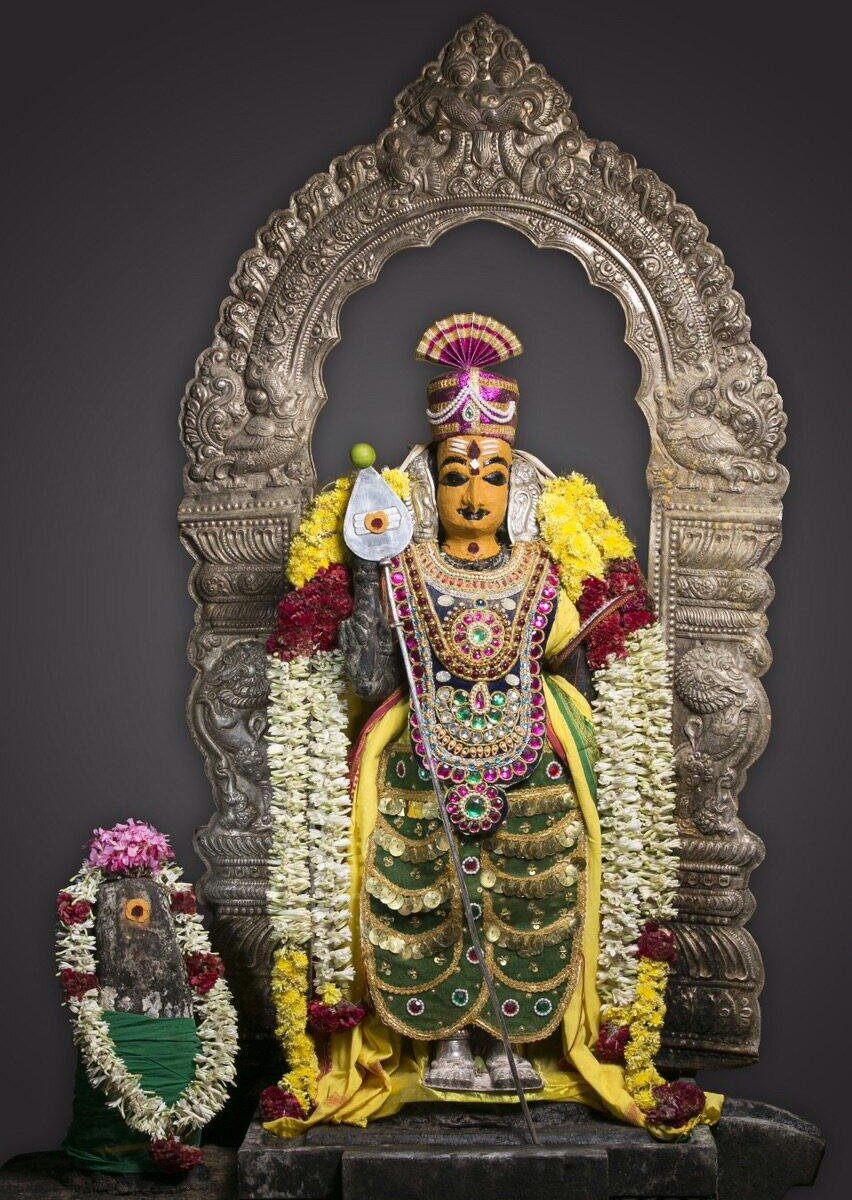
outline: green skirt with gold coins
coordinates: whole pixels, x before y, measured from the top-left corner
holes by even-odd
[[[389,1028],[417,1040],[446,1038],[472,1023],[499,1036],[476,955],[469,938],[460,895],[429,774],[412,753],[407,736],[384,750],[380,764],[378,814],[369,845],[361,903],[362,954],[378,1016]],[[585,829],[567,766],[554,753],[545,751],[529,781],[508,791],[508,816],[493,833],[459,841],[464,879],[511,1040],[529,1043],[546,1037],[557,1028],[576,982],[581,955],[586,873]]]

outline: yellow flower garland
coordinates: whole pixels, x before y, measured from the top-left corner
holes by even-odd
[[[276,1034],[284,1051],[289,1068],[278,1083],[281,1089],[292,1094],[300,1104],[305,1113],[309,1113],[315,1101],[319,1074],[319,1066],[313,1041],[307,1030],[308,956],[302,950],[278,951],[274,958],[271,982],[271,990],[277,1018]]]
[[[670,969],[668,963],[643,957],[639,961],[635,1000],[630,1005],[607,1007],[602,1013],[602,1023],[629,1027],[630,1035],[625,1051],[625,1085],[641,1111],[646,1114],[652,1111],[657,1104],[653,1090],[667,1082],[654,1065],[661,1044],[661,1032],[665,1018],[665,995]],[[666,1140],[685,1137],[700,1123],[710,1123],[711,1118],[702,1112],[682,1125],[675,1127],[655,1125],[649,1122],[649,1127],[656,1137]]]
[[[622,522],[611,514],[592,483],[578,473],[546,481],[538,504],[537,515],[542,538],[559,569],[562,580],[572,600],[579,598],[584,578],[591,576],[602,577],[609,562],[615,559],[632,557],[634,549]],[[344,515],[353,484],[353,476],[345,476],[336,480],[316,496],[302,521],[291,546],[287,567],[287,579],[293,586],[302,587],[321,569],[335,563],[348,563],[350,556],[342,537]],[[410,480],[404,472],[386,468],[381,475],[401,499],[409,500]]]
[[[572,602],[580,596],[583,582],[588,576],[603,577],[608,563],[616,559],[633,557],[634,548],[620,519],[612,516],[592,483],[577,472],[568,476],[553,478],[545,483],[537,507],[537,517],[541,536],[558,567],[562,581]]]
[[[307,583],[318,571],[335,563],[348,563],[351,557],[343,539],[343,528],[345,513],[353,483],[352,475],[335,480],[316,496],[304,517],[292,542],[287,565],[286,577],[293,586],[300,587]],[[402,500],[407,501],[410,495],[410,479],[400,470],[385,468],[381,476]]]

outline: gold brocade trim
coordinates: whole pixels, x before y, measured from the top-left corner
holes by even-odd
[[[510,817],[534,816],[562,812],[576,812],[576,800],[573,786],[569,783],[560,784],[509,790],[507,797]],[[378,803],[378,811],[385,816],[406,818],[414,820],[441,820],[437,801],[426,794],[389,787],[381,796]],[[566,803],[566,792],[572,799]]]
[[[427,384],[427,397],[436,392],[458,388],[462,383],[463,375],[451,375],[449,376],[440,376]],[[490,376],[488,383],[499,378],[499,388],[519,395],[519,385],[515,380],[504,376]]]
[[[576,811],[576,801],[573,786],[564,784],[554,786],[527,788],[522,790],[519,794],[511,790],[507,794],[510,817],[519,816],[533,816],[570,811]],[[570,797],[570,801],[566,803],[566,792]]]
[[[431,990],[446,983],[458,971],[464,939],[459,937],[448,969],[428,982],[420,981],[409,987],[390,985],[379,979],[375,967],[374,948],[362,934],[364,964],[370,993],[378,1016],[387,1028],[418,1041],[443,1039],[452,1036],[466,1025],[476,1025],[496,1037],[500,1037],[500,1030],[491,1016],[487,992],[482,982],[478,997],[457,1020],[439,1029],[429,1031],[426,1037],[411,1023],[398,1019],[385,1005],[382,993],[398,995],[413,995],[424,990]],[[555,990],[563,981],[565,985],[549,1021],[536,1032],[525,1032],[521,1040],[526,1044],[546,1039],[558,1028],[577,983],[582,959],[582,937],[575,937],[569,961],[559,974],[547,981],[532,983],[509,979],[501,969],[497,957],[500,948],[483,938],[483,950],[492,974],[505,985],[530,994]],[[586,872],[581,873],[578,899],[573,914],[567,920],[582,924],[585,919],[586,897]],[[362,890],[360,905],[362,932],[372,919],[366,892]]]
[[[391,910],[406,916],[426,910],[430,912],[453,897],[453,882],[449,879],[422,889],[407,889],[391,884],[382,877],[373,874],[375,868],[372,860],[368,867],[368,872],[364,887],[367,892]]]
[[[391,984],[379,979],[375,964],[375,950],[365,933],[372,918],[366,892],[362,889],[360,904],[361,937],[362,955],[370,996],[383,1023],[398,1032],[416,1037],[404,1023],[397,1022],[381,1000],[382,991],[397,995],[412,995],[423,990],[424,985],[423,981],[418,981],[411,986],[404,987]],[[459,968],[463,944],[462,938],[459,938],[447,969],[432,979],[427,986],[431,988],[439,986],[447,981]],[[440,1033],[432,1036],[448,1036]]]
[[[540,560],[549,566],[550,560],[539,542],[517,542],[513,545],[508,562],[474,571],[457,565],[442,555],[437,541],[430,540],[410,544],[405,555],[407,565],[413,566],[418,577],[426,576],[433,585],[461,597],[477,599],[487,596],[493,599],[512,594],[520,585],[528,584]]]
[[[569,960],[564,969],[555,977],[534,983],[520,981],[512,979],[501,970],[499,959],[500,949],[487,941],[486,958],[492,969],[493,975],[503,983],[530,992],[542,992],[552,990],[565,980],[571,980],[564,993],[565,1002],[561,1004],[560,1011],[564,1011],[565,1006],[577,983],[580,962],[582,958],[582,938],[575,935]],[[570,920],[575,920],[582,931],[586,917],[587,885],[586,871],[580,873],[577,900]]]
[[[570,977],[576,970],[576,955],[573,951],[566,965],[562,967],[558,973],[547,980],[535,981],[521,981],[508,975],[500,968],[498,955],[499,951],[492,950],[491,954],[486,956],[492,971],[492,975],[503,984],[514,989],[522,990],[527,993],[540,993],[553,990]]]
[[[568,862],[561,862],[548,869],[540,875],[520,877],[494,871],[495,881],[490,889],[493,893],[512,897],[539,898],[552,895],[564,888],[572,886],[580,878],[580,871],[575,864]]]
[[[464,431],[466,435],[487,437],[488,436],[496,436],[505,441],[510,445],[514,444],[515,430],[512,424],[497,422],[485,421],[472,424],[465,423]],[[439,441],[448,436],[457,435],[460,431],[458,420],[440,424],[430,422],[432,429],[432,441]]]
[[[417,793],[405,792],[393,789],[382,795],[378,804],[378,811],[385,816],[400,816],[415,820],[440,820],[440,814],[437,801],[433,799],[416,799]]]
[[[521,930],[510,927],[495,914],[494,909],[493,898],[486,893],[484,897],[482,927],[484,939],[494,947],[516,950],[521,955],[528,958],[538,954],[545,948],[558,942],[580,922],[579,904],[575,905],[572,912],[540,930]]]
[[[490,853],[503,857],[530,859],[538,859],[550,856],[557,852],[570,846],[579,839],[583,828],[583,821],[573,811],[552,827],[535,834],[511,834],[501,830],[491,837]]]
[[[371,912],[365,931],[371,945],[391,953],[404,960],[419,960],[451,947],[462,938],[462,931],[459,908],[454,905],[449,915],[441,925],[424,934],[401,934],[377,918]]]
[[[422,838],[410,839],[393,830],[380,818],[374,832],[376,844],[389,853],[392,857],[415,863],[435,860],[448,851],[448,845],[443,827]]]

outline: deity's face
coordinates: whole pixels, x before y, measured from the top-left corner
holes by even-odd
[[[488,557],[499,549],[495,535],[504,522],[508,505],[510,468],[513,459],[510,443],[496,437],[468,435],[448,438],[437,445],[437,506],[446,546],[451,553],[472,558]]]

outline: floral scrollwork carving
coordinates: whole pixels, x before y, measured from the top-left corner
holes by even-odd
[[[195,695],[194,720],[196,731],[207,752],[207,761],[219,811],[218,823],[222,829],[245,830],[267,827],[269,818],[270,784],[264,737],[267,724],[268,685],[265,668],[265,650],[262,642],[242,639],[227,646],[205,674]]]
[[[762,749],[763,725],[768,715],[768,705],[760,684],[735,652],[716,645],[698,645],[684,653],[676,662],[674,675],[676,694],[689,711],[683,723],[684,740],[676,749],[676,765],[679,781],[680,814],[702,833],[733,833],[737,827],[737,794],[741,781],[741,774]]]
[[[727,481],[732,491],[741,492],[745,482],[773,482],[779,477],[780,469],[773,459],[783,441],[783,420],[773,420],[773,410],[780,405],[771,380],[762,380],[762,393],[756,398],[748,380],[737,375],[720,388],[720,376],[704,371],[683,370],[667,385],[656,390],[655,397],[658,407],[657,431],[668,454],[688,474],[683,486],[699,487],[698,477],[705,475],[718,476]],[[761,408],[761,401],[773,401]]]
[[[508,178],[523,194],[560,186],[572,174],[571,158],[579,151],[582,141],[569,95],[537,65],[531,63],[526,49],[509,30],[482,16],[461,29],[446,46],[438,62],[427,67],[419,79],[397,97],[395,123],[379,140],[378,166],[391,182],[418,191],[441,192],[451,180],[466,177],[487,184]]]

